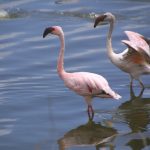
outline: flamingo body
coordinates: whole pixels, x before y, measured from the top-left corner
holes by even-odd
[[[81,72],[69,73],[64,70],[64,65],[63,67],[64,61],[64,53],[65,47],[64,34],[62,28],[58,26],[52,26],[54,27],[50,27],[46,28],[43,34],[43,37],[47,36],[50,33],[58,36],[60,40],[61,45],[58,59],[57,68],[58,74],[63,81],[66,86],[67,87],[71,90],[80,95],[84,97],[86,102],[88,106],[88,111],[89,117],[93,118],[94,112],[91,103],[93,97],[108,98],[112,98],[117,99],[121,98],[121,96],[113,91],[110,87],[106,79],[100,75],[88,72]]]
[[[140,79],[140,76],[146,74],[150,74],[150,40],[149,40],[142,35],[138,33],[131,31],[125,31],[125,33],[127,36],[129,40],[122,40],[122,42],[128,47],[123,52],[118,54],[113,51],[112,44],[112,34],[115,20],[115,16],[109,12],[106,13],[97,17],[95,21],[94,27],[95,27],[101,22],[105,21],[109,22],[110,25],[107,37],[107,45],[106,43],[107,48],[107,52],[111,62],[123,71],[130,74],[131,80],[131,86],[134,79],[139,81],[143,89],[144,87],[144,86]]]
[[[74,73],[67,73],[65,79],[64,77],[64,82],[67,87],[78,94],[85,97],[90,98],[97,97],[106,98],[110,98],[119,99],[120,95],[119,97],[115,92],[111,90],[107,81],[105,78],[99,75],[93,73],[87,72],[78,72]]]

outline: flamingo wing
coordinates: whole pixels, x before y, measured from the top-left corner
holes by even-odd
[[[147,38],[140,34],[136,32],[130,31],[125,31],[126,34],[131,41],[135,39],[135,38],[139,38],[139,37],[146,41],[146,42],[150,47],[150,39]]]
[[[125,31],[125,33],[129,39],[130,43],[128,41],[128,45],[129,43],[131,47],[134,46],[134,49],[143,54],[148,56],[150,59],[150,47],[148,43],[148,39],[145,38],[145,37],[138,33],[131,31]],[[126,41],[124,42],[123,40],[124,44]]]
[[[124,55],[124,59],[128,60],[135,63],[136,64],[141,64],[141,65],[145,63],[146,63],[150,64],[150,57],[144,53],[139,53],[141,52],[137,51],[137,49],[141,51],[143,51],[139,48],[135,46],[137,45],[134,45],[131,41],[123,40],[121,41],[128,46],[128,49]]]
[[[128,51],[126,56],[132,61],[137,64],[142,64],[146,62],[146,63],[150,64],[150,48],[148,44],[145,40],[143,36],[138,33],[130,31],[125,31],[125,32],[129,39],[129,41],[127,40],[122,40],[122,42],[128,46]]]

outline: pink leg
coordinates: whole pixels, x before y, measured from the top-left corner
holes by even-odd
[[[88,111],[87,109],[88,113],[89,119],[93,119],[94,115],[94,111],[91,105],[88,105]]]

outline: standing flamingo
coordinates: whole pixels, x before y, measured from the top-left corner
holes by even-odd
[[[60,49],[57,66],[57,70],[60,77],[64,82],[65,85],[70,89],[80,95],[84,97],[86,102],[88,106],[88,112],[89,118],[93,119],[94,115],[94,113],[91,102],[93,97],[107,98],[111,98],[118,99],[122,97],[116,93],[110,88],[108,83],[106,79],[100,75],[88,72],[81,72],[69,73],[64,70],[64,57],[65,43],[64,34],[62,28],[59,26],[54,26],[46,28],[43,34],[43,38],[47,36],[50,33],[58,36],[61,44]]]
[[[129,74],[131,78],[130,86],[132,86],[133,82],[133,79],[138,80],[142,88],[144,88],[144,86],[142,82],[139,77],[143,74],[150,74],[150,40],[147,39],[143,36],[138,33],[136,33],[132,31],[125,31],[126,34],[129,39],[129,41],[127,40],[122,40],[123,43],[127,45],[128,48],[126,49],[121,53],[117,54],[113,51],[112,44],[112,33],[114,25],[115,20],[115,16],[109,12],[106,13],[97,17],[95,21],[94,27],[95,27],[100,23],[104,21],[110,22],[109,23],[110,25],[107,37],[107,52],[110,59],[113,64],[114,64],[123,71],[129,73]]]

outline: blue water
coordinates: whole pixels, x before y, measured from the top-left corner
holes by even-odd
[[[129,77],[126,73],[122,72],[111,63],[107,56],[106,49],[106,33],[108,29],[108,25],[103,25],[95,29],[93,27],[95,14],[100,14],[109,11],[115,15],[117,20],[113,34],[113,46],[116,52],[122,52],[126,47],[121,42],[122,39],[126,39],[126,35],[124,34],[124,30],[131,30],[142,34],[147,37],[150,37],[149,24],[150,26],[150,0],[110,0],[106,1],[90,0],[53,0],[49,1],[31,0],[1,0],[0,3],[0,150],[7,150],[72,150],[96,150],[101,149],[110,150],[150,150],[150,76],[143,76],[142,80],[146,87],[143,93],[140,93],[140,88],[137,82],[134,83],[134,94],[129,87]],[[65,68],[67,72],[85,71],[92,72],[103,75],[109,82],[112,88],[123,97],[120,101],[108,100],[94,99],[93,104],[95,115],[93,121],[88,120],[85,103],[82,97],[77,95],[66,88],[57,74],[56,67],[59,46],[59,42],[58,38],[53,36],[43,39],[42,36],[45,27],[56,25],[62,26],[65,34],[66,45],[65,58]]]

